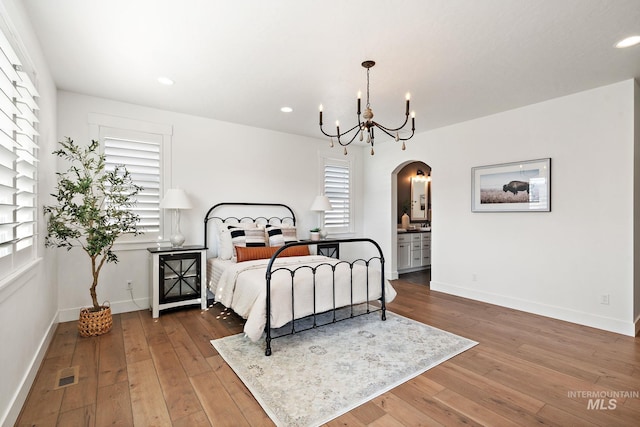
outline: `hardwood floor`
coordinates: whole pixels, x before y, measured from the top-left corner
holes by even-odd
[[[413,273],[393,282],[399,294],[388,308],[397,313],[477,341],[479,345],[330,422],[326,426],[513,425],[604,426],[636,426],[640,418],[640,339],[610,333],[431,291],[423,275]],[[249,392],[208,341],[242,331],[242,320],[216,305],[206,312],[195,308],[164,313],[155,321],[146,310],[114,316],[114,327],[110,333],[98,338],[78,338],[74,322],[60,324],[17,423],[21,426],[242,426],[273,425]],[[73,366],[79,366],[78,384],[55,389],[57,371]]]

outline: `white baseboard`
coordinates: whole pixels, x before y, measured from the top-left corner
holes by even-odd
[[[3,426],[14,426],[19,416],[31,388],[54,335],[58,322],[55,315],[50,324],[46,333],[43,337],[25,375],[22,380],[19,388],[11,398],[7,411],[4,415],[0,423]]]
[[[436,282],[432,280],[430,288],[432,290],[493,304],[526,312],[569,322],[604,330],[629,336],[637,336],[640,318],[633,322],[626,322],[616,319],[591,314],[561,307],[547,305],[521,299],[496,294],[488,293],[455,285],[440,282]]]
[[[110,303],[111,309],[113,314],[123,313],[141,310],[145,309],[149,309],[149,297],[137,299],[113,302]],[[59,322],[73,321],[78,320],[81,307],[73,308],[60,310],[58,316]]]

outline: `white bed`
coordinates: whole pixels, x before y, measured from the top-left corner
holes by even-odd
[[[277,328],[285,325],[293,319],[293,311],[296,319],[342,307],[381,299],[380,274],[380,270],[357,264],[353,265],[353,276],[350,264],[333,258],[315,255],[287,257],[275,260],[272,270],[271,293],[271,328]],[[209,288],[214,295],[216,301],[231,309],[246,320],[243,332],[253,341],[260,339],[264,331],[266,322],[266,270],[269,259],[245,261],[240,263],[215,258],[209,260]],[[385,279],[385,299],[387,303],[395,299],[396,293],[392,286]],[[290,270],[297,270],[295,276],[295,304],[292,311],[291,275]],[[316,289],[314,298],[312,269],[316,270]],[[333,295],[333,273],[335,265],[335,305]],[[349,284],[353,282],[353,296]],[[369,285],[367,295],[367,278]]]
[[[379,244],[368,238],[336,239],[332,241],[341,244],[361,244],[363,252],[370,255],[347,261],[316,255],[308,249],[317,242],[298,241],[293,210],[286,205],[263,203],[219,203],[210,208],[204,218],[205,246],[214,250],[207,262],[207,286],[217,302],[231,309],[246,320],[244,331],[248,338],[255,341],[266,335],[266,356],[271,354],[272,329],[279,328],[295,320],[331,311],[335,314],[337,309],[351,306],[350,317],[362,314],[354,311],[353,307],[365,302],[365,312],[381,311],[381,319],[385,320],[385,305],[396,297],[396,292],[384,276],[384,259]],[[230,207],[244,209],[243,213],[224,216],[217,211]],[[284,216],[273,216],[262,213],[272,208],[285,209]],[[257,209],[261,216],[251,216],[246,213],[247,208]],[[209,220],[215,225],[210,228],[215,239],[209,240]]]

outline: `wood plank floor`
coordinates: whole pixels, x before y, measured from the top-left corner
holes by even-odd
[[[397,299],[388,308],[394,312],[477,341],[479,345],[330,422],[326,426],[513,425],[602,426],[636,426],[640,424],[640,399],[626,396],[611,397],[611,392],[640,393],[640,339],[619,335],[431,291],[424,275],[412,274],[393,282],[398,292]],[[242,330],[242,320],[215,304],[208,312],[193,308],[164,313],[155,321],[146,310],[114,316],[114,330],[102,337],[78,338],[74,322],[60,324],[17,422],[18,426],[254,426],[273,425],[251,394],[210,344],[209,340],[237,333]],[[79,384],[54,389],[55,379],[59,369],[79,366]],[[605,392],[602,402],[597,392]]]

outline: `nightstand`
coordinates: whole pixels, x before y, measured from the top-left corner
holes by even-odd
[[[320,242],[322,243],[317,243],[317,254],[329,257],[339,258],[339,243],[338,243],[325,240]]]
[[[189,305],[200,304],[202,309],[206,309],[207,305],[206,273],[206,246],[192,245],[179,248],[169,247],[163,247],[147,248],[151,256],[151,279],[150,288],[152,317],[157,319],[160,310]]]

